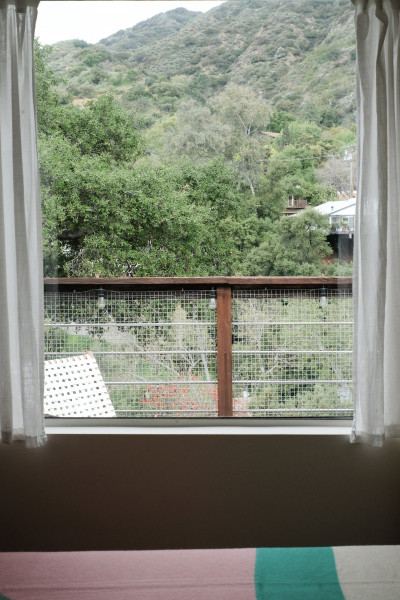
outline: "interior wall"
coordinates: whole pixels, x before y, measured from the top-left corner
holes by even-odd
[[[0,447],[1,501],[0,522],[0,551],[40,550],[137,549],[351,545],[356,544],[400,544],[400,442],[392,440],[380,449],[350,444],[346,436],[202,435],[93,435],[50,435],[47,447],[29,450],[19,443]]]

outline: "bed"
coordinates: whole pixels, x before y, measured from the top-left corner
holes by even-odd
[[[74,598],[81,600],[251,600],[340,600],[400,600],[400,546],[366,546],[361,547],[309,548],[283,548],[187,550],[64,552],[49,553],[45,552],[0,553],[0,598],[14,600],[70,600]]]

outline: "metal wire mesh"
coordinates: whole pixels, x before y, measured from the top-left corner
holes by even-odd
[[[209,291],[155,291],[105,292],[104,304],[97,290],[90,292],[49,292],[45,294],[45,338],[46,360],[93,351],[117,414],[122,417],[200,417],[217,416],[217,392],[216,311],[211,308]],[[322,296],[320,290],[257,290],[233,291],[232,301],[233,361],[233,416],[259,417],[334,416],[343,417],[352,415],[351,379],[352,365],[352,305],[351,290],[329,290]]]
[[[352,342],[353,326],[351,290],[325,290],[322,297],[320,290],[272,290],[234,291],[232,299],[233,355],[233,392],[236,403],[242,399],[240,408],[236,408],[234,399],[234,411],[260,417],[307,416],[319,417],[336,416],[350,416],[352,412],[351,384],[352,380]]]
[[[104,292],[104,303],[96,290],[91,292],[53,292],[45,294],[45,345],[46,359],[59,358],[90,351],[94,354],[118,416],[141,417],[217,416],[216,311],[210,308],[209,291],[158,291]]]

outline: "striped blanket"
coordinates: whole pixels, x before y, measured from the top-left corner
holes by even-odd
[[[400,600],[400,547],[395,546],[271,549],[184,550],[32,553],[0,553],[0,598],[14,600],[116,600],[314,600]]]

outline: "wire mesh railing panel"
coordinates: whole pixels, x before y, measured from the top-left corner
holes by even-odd
[[[118,416],[136,417],[217,416],[216,310],[211,309],[209,291],[142,291],[112,292],[107,290],[100,296],[98,290],[89,292],[46,292],[45,297],[45,351],[47,360],[79,354],[89,351],[94,353],[115,409]]]
[[[346,289],[332,290],[306,290],[268,290],[234,291],[232,299],[233,359],[233,401],[234,413],[257,417],[326,417],[331,416],[344,417],[352,415],[352,345],[353,323],[351,291]]]

